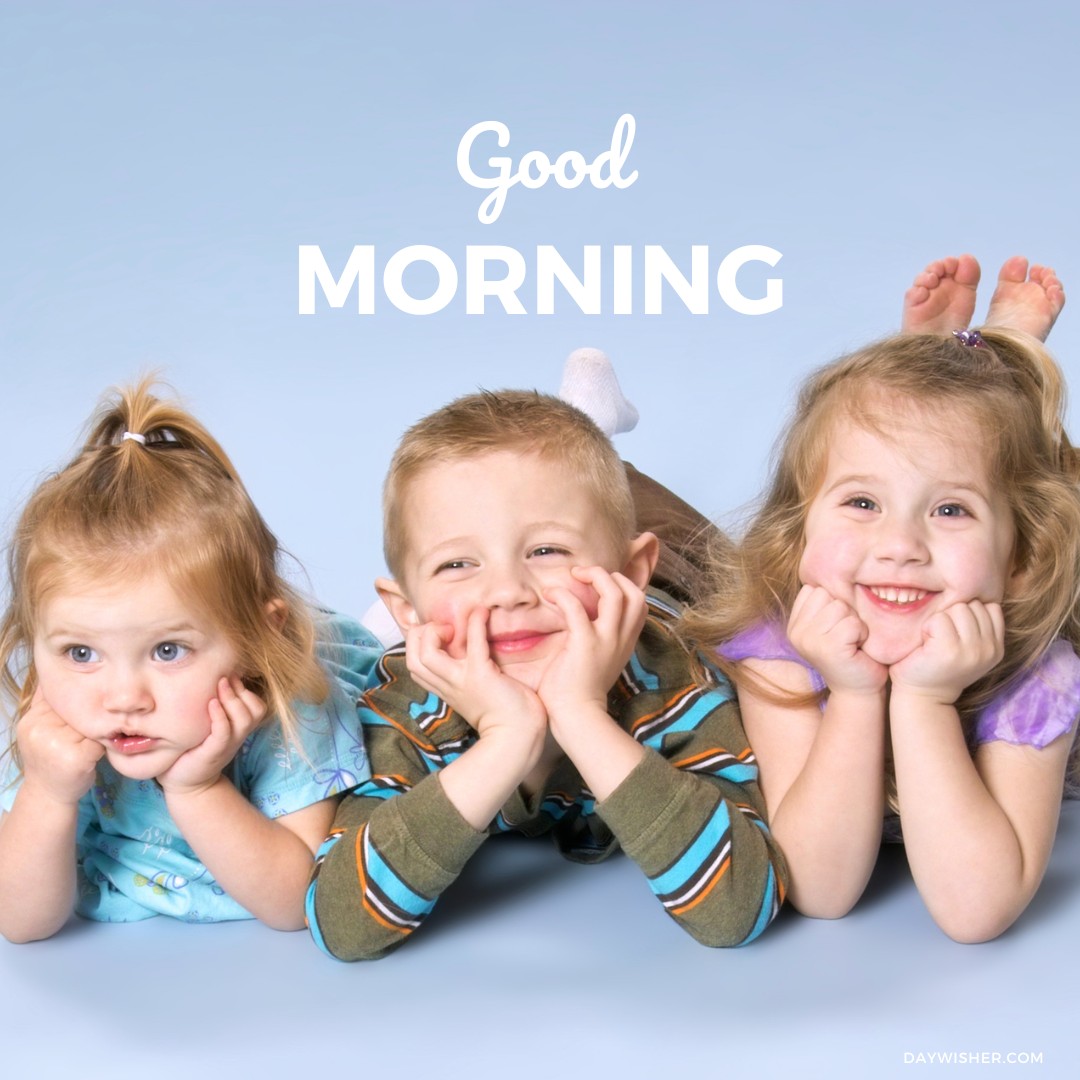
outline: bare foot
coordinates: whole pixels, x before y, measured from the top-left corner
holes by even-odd
[[[973,256],[965,254],[958,257],[948,257],[931,263],[916,278],[904,297],[901,331],[907,333],[948,333],[968,326],[974,312],[977,286],[980,278],[980,266]]]
[[[1000,326],[1024,331],[1044,341],[1064,305],[1065,297],[1061,283],[1052,269],[1038,265],[1032,265],[1029,272],[1027,258],[1015,256],[1006,260],[999,274],[998,284],[991,300],[986,320],[986,326]]]

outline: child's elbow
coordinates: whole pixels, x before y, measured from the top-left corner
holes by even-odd
[[[969,913],[960,913],[955,916],[944,916],[934,915],[935,921],[940,929],[952,940],[961,944],[979,944],[993,940],[1006,931],[1016,918],[991,915],[973,915]]]
[[[793,894],[790,898],[791,906],[802,915],[809,918],[825,920],[836,920],[844,917],[850,913],[855,905],[855,901],[845,897],[799,898]]]
[[[11,944],[20,945],[48,939],[56,934],[61,927],[43,927],[0,924],[0,935]]]
[[[955,942],[962,944],[979,944],[996,939],[1010,927],[1024,910],[1030,897],[1019,893],[987,894],[965,895],[952,894],[945,896],[924,895],[923,899],[931,916],[939,929]]]
[[[278,917],[264,917],[261,921],[270,928],[282,932],[293,932],[306,929],[306,922],[302,913],[298,915],[283,914]]]
[[[691,936],[701,945],[711,948],[734,948],[746,944],[755,939],[756,935],[752,935],[745,933],[734,934],[730,933],[717,933],[711,932],[697,933],[691,932]]]
[[[339,941],[322,939],[313,933],[316,943],[326,955],[333,959],[348,963],[380,960],[396,949],[396,945],[388,946],[366,941]]]

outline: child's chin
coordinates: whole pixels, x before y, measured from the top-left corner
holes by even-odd
[[[106,757],[113,769],[121,776],[134,781],[146,781],[155,779],[168,768],[169,762],[162,762],[160,755],[123,755],[111,753],[107,753]]]
[[[533,691],[537,691],[547,669],[549,660],[538,660],[504,663],[499,666],[503,673]]]
[[[902,637],[872,634],[862,646],[862,651],[873,660],[885,667],[890,667],[902,660],[912,652],[919,644],[918,640],[913,640],[909,634]]]

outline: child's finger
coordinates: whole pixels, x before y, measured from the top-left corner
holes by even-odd
[[[411,672],[418,677],[422,676],[427,679],[448,679],[454,670],[456,664],[445,650],[446,640],[439,627],[430,623],[410,629],[406,644],[407,663]]]
[[[602,620],[610,621],[610,616],[604,614],[603,609],[598,609],[596,624],[591,620],[584,606],[576,595],[569,589],[562,587],[555,587],[544,591],[545,598],[557,608],[563,616],[568,631],[572,636],[603,629],[605,624]]]
[[[789,619],[789,625],[805,615],[816,595],[825,591],[818,587],[803,583],[794,601]]]
[[[476,607],[469,613],[466,624],[466,658],[472,662],[486,662],[490,657],[490,653],[487,634],[490,611],[485,607]]]
[[[230,721],[234,726],[245,727],[251,730],[258,726],[267,715],[266,703],[253,691],[247,687],[239,677],[234,675],[228,678],[223,678],[219,687],[218,699],[223,706]]]
[[[924,626],[923,635],[924,640],[932,641],[941,646],[947,645],[954,647],[960,644],[961,636],[961,630],[957,623],[957,618],[962,618],[953,607],[931,617]]]
[[[1000,613],[1000,605],[989,605],[977,600],[967,605],[967,615],[971,622],[972,647],[978,647],[989,661],[998,662],[1003,654],[1004,626],[1003,618]],[[998,615],[995,621],[995,615],[991,608],[997,608]]]
[[[257,727],[265,715],[265,707],[257,696],[245,687],[238,679],[223,677],[219,682],[216,700],[223,710],[229,729],[229,734],[234,732],[241,733],[245,736]]]
[[[620,629],[623,635],[632,633],[635,637],[639,636],[646,620],[648,608],[646,595],[637,585],[624,575],[616,572],[611,575],[611,580],[622,595],[622,603]]]
[[[618,579],[627,580],[620,575],[611,573],[600,567],[579,568],[584,572],[578,575],[579,579],[585,581],[597,592],[598,600],[597,621],[607,628],[615,629],[621,621],[626,601],[626,594]]]
[[[227,747],[232,733],[232,724],[226,709],[219,696],[209,702],[208,711],[210,719],[210,730],[206,738],[198,749],[212,758],[223,753]]]

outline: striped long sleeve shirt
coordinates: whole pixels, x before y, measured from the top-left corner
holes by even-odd
[[[401,944],[417,929],[487,835],[514,830],[532,836],[550,833],[563,856],[583,863],[603,860],[620,847],[639,865],[663,909],[700,942],[712,946],[740,945],[756,938],[780,909],[786,885],[786,864],[766,825],[755,764],[729,684],[695,684],[689,660],[666,628],[678,613],[666,598],[649,593],[650,616],[633,656],[609,695],[609,714],[649,752],[607,799],[598,804],[568,758],[557,763],[542,788],[529,797],[516,791],[485,832],[472,828],[444,794],[437,772],[477,742],[475,731],[441,699],[421,688],[407,672],[403,647],[386,652],[380,664],[381,683],[366,694],[359,708],[373,775],[343,799],[330,836],[319,851],[307,899],[308,924],[318,946],[342,960],[377,959]]]

